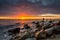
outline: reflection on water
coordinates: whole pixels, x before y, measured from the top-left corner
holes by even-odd
[[[43,24],[40,22],[40,20],[0,20],[0,31],[1,33],[0,33],[0,40],[2,40],[4,36],[5,36],[4,40],[6,39],[6,40],[9,40],[10,39],[11,40],[10,38],[12,38],[14,40],[15,40],[14,37],[19,36],[20,35],[20,37],[17,37],[17,38],[20,38],[25,35],[25,37],[22,38],[22,39],[26,37],[29,37],[29,38],[27,38],[26,40],[36,40],[35,35],[34,36],[36,30],[38,30],[37,34],[39,32],[40,33],[39,29],[36,28],[35,25],[32,25],[32,23],[30,23],[34,21],[36,22],[36,21],[39,21],[39,23]],[[46,31],[48,34],[51,34],[48,32],[53,31],[51,29],[54,29],[54,27],[51,28],[51,27],[50,28],[48,24],[54,24],[54,23],[50,23],[47,21],[44,22],[44,24],[42,25],[42,28],[44,25],[45,24],[47,27],[49,27],[49,29],[46,29]],[[23,27],[24,23],[29,24],[31,29],[29,29],[28,30],[23,28],[23,29],[18,28],[19,30],[15,29],[17,26]],[[55,39],[51,39],[51,38],[50,39],[48,38],[48,39],[46,39],[46,40],[55,40],[56,39],[56,40],[59,40],[60,37],[60,35],[58,36],[57,34]],[[17,33],[17,31],[20,32],[19,34],[16,35],[12,35],[11,34],[9,35],[8,32],[10,33],[11,32],[14,33],[14,34]],[[57,26],[56,28],[58,28],[59,29],[60,27]],[[6,25],[6,26],[2,26],[2,25]],[[18,23],[18,24],[15,24],[15,23]],[[10,28],[13,28],[13,29],[10,29]],[[20,23],[20,25],[18,25]],[[6,31],[7,29],[8,31]],[[5,35],[3,35],[4,33]],[[6,37],[8,38],[6,39]],[[57,23],[57,21],[56,22]],[[21,25],[21,24],[23,24]],[[60,31],[58,30],[58,31]],[[41,31],[41,32],[43,32]],[[27,33],[25,34],[25,33]],[[51,22],[51,21],[50,21]],[[54,22],[54,21],[53,21]],[[53,26],[53,25],[52,25]],[[52,32],[51,32],[52,33]],[[6,34],[5,34],[6,33]],[[7,36],[8,36],[8,37]],[[39,36],[40,37],[40,36]],[[44,40],[45,40],[45,39]]]
[[[34,20],[0,20],[0,25],[3,24],[5,25],[17,23],[28,23],[32,21],[36,21]]]
[[[6,25],[18,23],[28,23],[33,21],[37,21],[35,20],[15,20],[7,19],[9,20],[5,19],[3,20],[2,18],[0,21],[0,25]],[[38,21],[39,21],[39,20],[38,19]]]
[[[35,21],[33,20],[6,20],[0,19],[0,40],[4,39],[3,38],[3,32],[7,30],[9,28],[14,28],[16,26],[12,27],[6,27],[3,25],[12,25],[16,23],[28,23],[32,21]],[[23,26],[22,24],[21,27]]]

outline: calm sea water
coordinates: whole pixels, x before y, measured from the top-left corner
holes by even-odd
[[[37,21],[36,20],[4,20],[0,20],[0,25],[5,25],[17,23],[28,23],[33,21]],[[39,21],[38,19],[37,22],[38,21]]]
[[[1,28],[1,25],[11,25],[12,23],[12,25],[16,23],[29,23],[33,21],[41,21],[39,20],[0,20],[0,40],[4,39],[3,38],[3,34],[4,30],[8,29],[3,26]],[[58,38],[52,39],[45,39],[48,40],[60,40],[60,35]],[[33,38],[32,39],[30,38],[26,40],[32,40]]]
[[[35,20],[0,20],[0,40],[2,40],[4,35],[3,34],[6,29],[7,31],[7,28],[3,25],[12,25],[16,23],[29,23],[33,21],[37,21]],[[1,26],[2,25],[4,26]]]

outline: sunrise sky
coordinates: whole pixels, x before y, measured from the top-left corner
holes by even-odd
[[[0,0],[0,19],[39,19],[44,17],[44,18],[48,18],[48,16],[49,16],[49,18],[51,18],[51,15],[56,17],[55,18],[60,18],[59,14],[60,15],[60,0]],[[58,15],[57,17],[56,15]],[[44,15],[42,16],[42,15]],[[47,16],[47,15],[49,15]],[[46,17],[45,17],[46,16]],[[53,18],[53,17],[52,17]]]

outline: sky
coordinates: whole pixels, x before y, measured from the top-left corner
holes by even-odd
[[[60,0],[0,0],[0,16],[14,16],[12,17],[17,16],[23,16],[21,15],[26,16],[24,15],[29,16],[31,15],[32,16],[44,14],[60,14]]]

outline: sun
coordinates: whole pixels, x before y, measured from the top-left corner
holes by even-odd
[[[18,15],[17,16],[18,19],[23,19],[21,20],[29,19],[30,16],[31,15],[25,12],[23,12]]]
[[[24,20],[25,18],[26,17],[22,17],[20,18]]]

